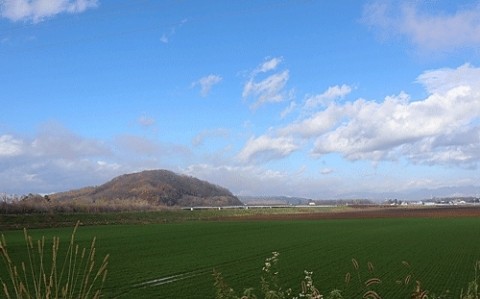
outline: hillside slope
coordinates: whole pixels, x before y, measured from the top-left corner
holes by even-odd
[[[52,199],[59,200],[139,200],[148,201],[150,204],[164,206],[211,206],[242,205],[241,201],[237,198],[227,189],[193,177],[182,175],[166,170],[151,170],[135,173],[121,175],[102,185],[95,187],[88,187],[76,190],[54,194],[50,196]]]

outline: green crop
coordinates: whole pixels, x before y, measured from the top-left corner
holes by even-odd
[[[305,269],[314,272],[315,285],[321,292],[345,288],[346,273],[351,273],[351,284],[375,276],[383,281],[377,288],[384,298],[407,298],[413,289],[396,283],[410,275],[413,284],[417,280],[422,281],[422,287],[440,295],[448,290],[453,298],[458,298],[461,292],[474,277],[473,265],[480,257],[480,218],[420,219],[376,219],[297,221],[188,222],[172,224],[93,226],[79,227],[76,238],[78,243],[87,245],[94,235],[97,239],[97,254],[101,256],[110,254],[108,278],[102,292],[106,298],[215,298],[212,274],[214,269],[219,272],[234,290],[242,290],[245,286],[261,289],[259,265],[274,251],[281,252],[282,256],[277,268],[281,274],[279,284],[292,287],[294,293],[300,293]],[[23,234],[19,231],[6,231],[5,234],[13,260],[22,258]],[[28,231],[37,239],[42,236],[59,236],[61,240],[67,240],[71,229],[39,229]],[[353,271],[352,258],[357,260],[359,271]],[[4,276],[5,270],[0,268],[0,276]],[[350,296],[356,296],[354,287]]]

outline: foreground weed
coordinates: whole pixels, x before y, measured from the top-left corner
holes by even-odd
[[[480,299],[480,286],[479,288],[480,282],[480,273],[479,275],[480,269],[480,260],[475,263],[474,269],[475,271],[474,280],[469,283],[465,294],[462,289],[462,293],[461,298],[464,299]]]
[[[92,241],[89,249],[84,248],[80,249],[79,245],[75,243],[75,236],[79,223],[77,222],[70,239],[63,263],[59,261],[60,238],[53,237],[50,251],[46,249],[45,236],[35,242],[24,228],[24,233],[27,255],[27,262],[22,261],[19,266],[12,260],[9,254],[6,241],[3,234],[0,243],[0,252],[8,273],[8,280],[0,279],[4,295],[9,299],[13,298],[20,299],[51,299],[74,299],[99,298],[107,275],[108,256],[107,254],[97,268],[95,262],[95,237]]]
[[[360,292],[363,293],[362,298],[375,299],[379,299],[381,298],[375,288],[383,282],[375,275],[375,268],[372,262],[367,262],[367,275],[361,272],[362,268],[360,266],[359,262],[353,257],[351,261],[353,268],[354,278],[352,278],[352,272],[346,273],[345,278],[345,282],[346,286],[345,289],[351,292],[356,293]]]
[[[286,296],[290,294],[290,290],[283,291],[280,285],[278,277],[279,272],[277,268],[279,253],[277,252],[272,252],[272,256],[266,259],[262,270],[261,285],[261,289],[265,299],[280,299],[287,298]]]
[[[313,272],[305,271],[305,275],[301,285],[301,292],[297,295],[292,295],[291,289],[283,289],[280,285],[276,268],[278,262],[279,252],[273,252],[271,257],[267,258],[262,269],[261,286],[261,290],[263,297],[257,297],[252,288],[246,289],[241,297],[237,296],[234,290],[226,284],[221,274],[214,270],[214,286],[216,290],[216,299],[255,299],[259,298],[272,299],[336,299],[357,298],[358,296],[352,294],[361,294],[359,298],[370,299],[380,299],[384,298],[375,288],[383,282],[376,277],[374,265],[370,262],[367,263],[367,275],[362,273],[360,265],[356,259],[352,258],[353,274],[352,278],[352,272],[346,273],[345,278],[346,287],[345,291],[351,291],[344,294],[342,291],[336,289],[324,295],[315,287],[313,279]],[[448,291],[441,295],[430,294],[427,290],[422,287],[421,282],[417,280],[408,262],[403,261],[402,263],[407,270],[406,276],[396,282],[400,287],[410,289],[408,298],[415,299],[445,299],[452,298]],[[459,299],[480,299],[480,261],[475,262],[475,273],[474,280],[469,283],[465,293],[463,289]]]
[[[301,291],[298,295],[294,295],[291,288],[286,289],[282,288],[279,282],[279,273],[277,268],[279,253],[277,252],[272,252],[272,256],[267,258],[262,269],[262,275],[260,279],[262,297],[257,297],[253,288],[245,289],[242,296],[237,296],[234,291],[224,280],[222,274],[214,270],[213,274],[214,280],[214,286],[216,290],[216,299],[255,299],[259,298],[270,299],[297,299],[301,298],[310,299],[342,299],[344,298],[339,290],[332,290],[327,297],[323,296],[317,288],[315,287],[313,279],[313,272],[307,271],[304,272],[305,276],[301,284]]]

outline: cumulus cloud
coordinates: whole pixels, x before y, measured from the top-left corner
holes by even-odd
[[[304,138],[308,138],[316,136],[325,132],[338,123],[339,119],[341,119],[343,112],[337,105],[333,105],[335,100],[344,97],[350,93],[352,89],[350,86],[344,84],[342,86],[337,85],[329,87],[326,91],[320,94],[307,97],[302,109],[309,112],[313,111],[313,115],[309,117],[298,120],[280,129],[279,128],[280,135],[284,136],[287,135],[298,135]],[[316,110],[319,106],[326,109],[319,112]]]
[[[480,91],[478,83],[480,70],[469,65],[465,65],[455,69],[445,69],[429,71],[418,77],[417,81],[423,84],[430,94],[427,98],[417,101],[412,101],[407,94],[402,93],[397,96],[386,97],[382,102],[367,101],[362,99],[342,105],[334,105],[305,121],[317,124],[316,119],[338,119],[336,124],[333,120],[325,131],[317,135],[313,151],[318,154],[324,154],[334,152],[342,153],[347,159],[368,159],[372,160],[395,159],[403,155],[414,161],[429,163],[448,163],[461,164],[478,162],[480,145],[478,141],[478,127],[472,125],[480,120]],[[338,113],[336,118],[332,116],[331,109]]]
[[[424,163],[432,165],[437,164],[450,164],[461,165],[465,167],[473,169],[476,168],[480,159],[480,126],[476,126],[471,128],[467,128],[439,136],[435,138],[427,138],[421,142],[405,145],[403,152],[410,160],[416,163]]]
[[[337,125],[342,118],[344,111],[343,107],[335,105],[329,105],[325,110],[318,112],[314,113],[312,116],[298,120],[284,127],[279,129],[278,131],[281,136],[299,136],[303,138],[311,138],[322,134],[328,131],[333,127]]]
[[[318,138],[315,144],[314,152],[322,154],[332,152],[339,152],[349,159],[368,159],[377,160],[394,158],[398,156],[397,150],[403,153],[406,145],[417,144],[421,147],[428,146],[430,140],[436,140],[448,134],[457,134],[467,126],[477,119],[480,114],[480,94],[469,86],[458,86],[443,94],[433,94],[424,100],[415,102],[410,101],[404,93],[394,97],[388,97],[381,103],[358,100],[349,105],[341,107],[348,120],[333,130],[326,133]],[[435,150],[446,149],[442,146]],[[452,162],[456,161],[455,157],[451,157]],[[470,146],[470,142],[464,146]]]
[[[247,141],[247,143],[238,155],[238,159],[243,162],[262,161],[266,161],[283,157],[287,156],[296,150],[298,146],[291,137],[272,137],[265,135],[256,138],[252,137]]]
[[[280,71],[259,80],[258,75],[262,73],[267,73],[275,70],[281,62],[282,58],[273,58],[266,61],[256,68],[252,73],[250,78],[244,86],[242,95],[244,99],[253,98],[254,100],[250,107],[256,109],[261,106],[268,103],[276,103],[284,101],[290,97],[290,93],[285,91],[285,87],[289,77],[289,70]]]
[[[430,94],[438,93],[443,94],[459,86],[467,86],[474,87],[480,85],[480,73],[479,69],[469,64],[465,64],[455,69],[445,68],[434,70],[430,70],[423,73],[417,78],[417,82],[423,85]]]
[[[480,68],[466,64],[456,68],[446,68],[427,71],[418,76],[417,81],[424,87],[428,94],[424,99],[412,100],[407,93],[402,92],[397,95],[388,96],[379,101],[367,100],[360,98],[352,101],[338,102],[329,100],[328,104],[317,106],[311,114],[300,114],[298,119],[284,126],[270,129],[266,134],[249,140],[238,156],[243,161],[256,161],[255,156],[265,154],[265,160],[283,158],[300,149],[299,145],[312,144],[311,152],[315,157],[335,152],[350,160],[368,160],[373,161],[406,159],[414,163],[431,164],[444,164],[472,168],[477,166],[480,158]],[[348,94],[349,88],[337,87],[329,89],[315,99],[332,98]]]
[[[0,2],[0,15],[4,18],[6,18],[12,21],[31,21],[35,23],[40,22],[47,18],[54,16],[61,13],[81,13],[88,9],[98,7],[98,0],[4,0]]]
[[[421,9],[420,1],[401,2],[400,4],[393,2],[379,1],[375,1],[367,4],[364,8],[363,19],[364,23],[378,30],[382,36],[389,37],[391,34],[403,36],[407,38],[418,47],[429,51],[436,50],[450,50],[465,47],[478,47],[480,44],[480,4],[477,3],[468,7],[459,8],[454,14],[448,14],[444,12],[435,14],[432,8],[433,2],[428,1],[429,6],[425,9]]]
[[[200,78],[199,80],[192,83],[192,87],[199,86],[200,86],[200,94],[202,97],[206,97],[210,92],[213,86],[221,82],[222,81],[222,77],[218,75],[214,75],[213,74]]]

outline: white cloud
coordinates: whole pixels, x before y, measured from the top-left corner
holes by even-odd
[[[318,95],[310,96],[306,99],[304,108],[308,109],[312,109],[318,106],[326,106],[331,103],[334,99],[342,98],[349,94],[353,89],[349,86],[344,84],[340,86],[338,85],[329,87],[324,93]]]
[[[292,97],[291,92],[287,92],[284,90],[289,77],[289,71],[286,70],[272,74],[262,79],[257,77],[261,74],[270,72],[276,69],[282,61],[282,58],[273,58],[266,61],[257,67],[251,74],[249,79],[245,85],[242,94],[242,96],[245,100],[251,97],[254,101],[249,108],[256,109],[261,106],[268,103],[276,103],[281,102]]]
[[[98,0],[74,0],[76,1],[72,1],[68,2],[67,11],[71,13],[79,13],[84,11],[88,9],[89,8],[93,8],[98,6]]]
[[[259,73],[265,73],[276,69],[279,64],[283,61],[283,58],[279,57],[275,57],[277,58],[272,58],[266,61],[262,64],[257,67],[252,73],[252,77],[257,75]]]
[[[291,101],[289,105],[281,112],[280,116],[282,119],[286,117],[286,116],[294,111],[297,106],[296,102],[295,101]]]
[[[265,135],[255,138],[253,137],[248,140],[247,143],[238,155],[238,159],[243,162],[262,161],[266,161],[281,158],[287,156],[293,152],[298,149],[298,145],[295,144],[293,139],[288,137],[272,137]]]
[[[23,151],[23,144],[22,140],[17,139],[10,135],[1,135],[0,138],[0,158],[3,157],[9,157],[21,155]]]
[[[318,112],[307,118],[296,121],[278,130],[279,135],[283,136],[287,136],[291,135],[295,136],[297,135],[303,138],[310,138],[321,135],[329,130],[340,122],[344,113],[343,108],[336,105],[329,105],[325,110]]]
[[[426,71],[417,78],[417,82],[423,85],[428,94],[424,99],[413,100],[404,91],[397,95],[387,97],[380,101],[368,101],[364,99],[342,102],[332,102],[311,114],[300,113],[298,120],[277,128],[270,128],[267,134],[249,140],[238,156],[243,162],[258,161],[283,158],[300,149],[300,145],[313,143],[312,154],[316,156],[332,153],[342,154],[348,160],[369,160],[373,161],[406,159],[414,163],[431,164],[445,164],[471,168],[476,167],[480,159],[480,68],[466,64],[454,69],[446,68]],[[349,93],[349,88],[328,88],[319,98],[333,98]]]
[[[284,88],[289,78],[289,74],[288,69],[284,71],[279,73],[274,74],[259,82],[256,82],[252,79],[245,84],[242,96],[245,98],[252,96],[256,98],[255,102],[251,106],[252,109],[255,109],[264,104],[269,103],[283,102],[286,98],[286,94],[284,92]]]
[[[320,154],[335,152],[342,153],[347,159],[369,159],[373,160],[396,159],[402,154],[418,162],[433,163],[452,163],[456,164],[478,162],[479,155],[473,154],[479,146],[478,138],[474,138],[477,131],[471,132],[473,124],[480,120],[480,88],[476,81],[480,73],[480,69],[465,65],[455,69],[445,69],[426,72],[417,79],[430,91],[434,91],[426,98],[419,101],[410,101],[409,97],[404,93],[397,96],[388,97],[382,102],[365,101],[360,99],[345,105],[337,105],[336,109],[340,111],[344,122],[330,130],[319,135],[315,143],[314,152]],[[466,131],[470,132],[470,138],[451,138],[455,136],[461,136]],[[318,115],[328,114],[328,109]]]
[[[474,67],[469,64],[465,64],[455,69],[445,68],[426,71],[417,78],[417,82],[423,85],[429,93],[438,93],[443,94],[456,87],[461,86],[468,86],[475,87],[480,85],[480,72],[479,68]]]
[[[410,160],[417,163],[436,164],[451,164],[460,165],[469,168],[475,168],[480,160],[480,126],[457,131],[434,138],[429,138],[417,143],[405,146],[403,152]]]
[[[12,21],[31,21],[35,23],[40,22],[46,18],[52,17],[61,13],[80,13],[90,8],[94,8],[98,6],[98,0],[3,0],[0,4],[0,15],[4,18],[6,18]]]
[[[218,75],[216,75],[210,74],[210,75],[203,77],[197,81],[196,81],[192,83],[192,87],[199,86],[200,86],[200,93],[202,97],[206,97],[210,92],[213,86],[221,82],[222,81],[222,77]]]
[[[406,36],[414,44],[420,48],[428,51],[437,50],[451,50],[464,47],[478,47],[480,44],[480,3],[466,7],[459,8],[452,15],[445,12],[434,14],[432,7],[435,3],[428,0],[428,6],[422,10],[419,1],[415,2],[402,2],[396,5],[394,2],[384,2],[374,1],[365,6],[364,10],[363,21],[368,25],[379,30],[383,36],[387,36],[391,34]]]

